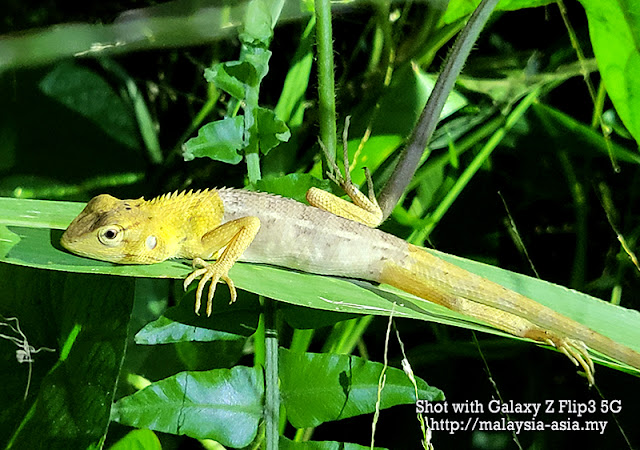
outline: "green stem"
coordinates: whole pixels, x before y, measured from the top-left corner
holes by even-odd
[[[336,155],[337,145],[336,116],[334,82],[334,65],[332,41],[332,35],[331,12],[329,0],[315,0],[315,6],[317,22],[316,30],[318,53],[318,59],[317,63],[318,69],[319,119],[320,133],[320,138],[327,150],[327,155]]]
[[[349,335],[342,339],[340,343],[339,353],[344,354],[350,354],[352,353],[373,319],[374,316],[369,315],[359,318]]]
[[[502,140],[506,134],[528,109],[531,105],[538,97],[540,93],[540,88],[533,91],[524,98],[512,112],[505,122],[504,126],[497,130],[490,138],[470,164],[464,171],[442,201],[435,210],[423,228],[414,232],[409,238],[409,242],[421,244],[429,235],[453,203],[475,174]]]
[[[595,100],[593,112],[592,116],[591,127],[595,129],[598,125],[602,123],[602,113],[604,108],[604,104],[606,99],[606,91],[604,83],[600,82]]]
[[[255,186],[255,185],[261,178],[260,160],[259,153],[257,150],[253,151],[246,151],[245,158],[247,166],[247,171],[249,183],[251,186]]]
[[[264,313],[260,314],[258,325],[254,334],[254,367],[264,367],[266,360],[266,353],[265,330],[265,322]],[[263,307],[264,309],[264,298],[260,297]]]
[[[588,241],[588,230],[587,226],[588,222],[588,208],[584,186],[578,177],[566,150],[561,150],[558,155],[561,165],[566,175],[573,202],[576,219],[576,246],[570,284],[570,288],[580,289],[584,286],[586,274],[586,265]]]
[[[419,165],[422,155],[435,129],[447,98],[481,30],[488,19],[498,0],[483,0],[471,16],[467,24],[458,37],[429,98],[426,105],[393,173],[381,192],[378,201],[386,219],[389,216],[398,201],[401,197]]]
[[[279,431],[280,395],[278,379],[278,339],[276,325],[276,304],[274,300],[265,298],[264,303],[265,347],[265,406],[264,410],[265,416],[265,426],[266,450],[277,450],[279,447]]]
[[[307,351],[310,345],[312,339],[315,333],[315,329],[294,329],[290,347],[291,352],[303,353]]]

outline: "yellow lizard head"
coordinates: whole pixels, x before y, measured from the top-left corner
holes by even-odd
[[[68,250],[76,254],[87,257],[116,263],[135,264],[146,264],[166,259],[159,250],[156,238],[152,236],[145,236],[145,231],[148,227],[147,223],[152,219],[145,214],[143,206],[146,202],[142,198],[134,200],[121,200],[106,194],[95,196],[72,222],[64,233],[61,239],[61,245]]]

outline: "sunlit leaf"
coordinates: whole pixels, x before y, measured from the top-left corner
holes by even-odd
[[[145,429],[141,429],[139,430],[133,430],[109,448],[109,450],[163,450],[159,439],[153,431]]]
[[[445,308],[388,286],[376,286],[368,282],[315,275],[264,265],[238,263],[229,272],[237,287],[278,300],[302,306],[341,312],[407,317],[470,328],[507,336],[502,332],[491,328],[479,321],[453,312]],[[191,270],[190,264],[176,260],[150,265],[117,265],[71,255],[59,247],[60,231],[38,227],[48,226],[46,220],[38,220],[38,217],[61,217],[57,214],[68,214],[68,223],[74,218],[70,211],[82,209],[82,204],[25,200],[3,199],[0,203],[0,223],[8,224],[4,230],[0,228],[0,239],[19,239],[0,260],[8,263],[55,270],[155,278],[184,278]],[[505,286],[582,323],[624,345],[640,352],[640,313],[610,304],[573,290],[537,279],[466,259],[428,250],[447,261]],[[28,214],[35,217],[27,228],[23,218]],[[17,217],[20,226],[11,226],[11,217]],[[609,361],[595,354],[596,361]],[[623,366],[636,374],[640,371]],[[34,209],[39,209],[39,214],[33,214]]]
[[[282,120],[278,119],[273,111],[269,109],[259,107],[256,111],[257,127],[258,138],[260,142],[260,150],[263,154],[267,154],[272,149],[281,143],[289,140],[291,133],[286,125]]]
[[[297,353],[281,348],[280,355],[280,374],[282,398],[290,422],[297,428],[316,427],[322,423],[374,412],[378,394],[378,386],[383,368],[383,364],[354,356],[331,354]],[[416,402],[415,388],[403,370],[388,366],[386,370],[386,383],[380,399],[380,405],[382,409],[401,404],[412,404]],[[419,399],[434,401],[444,400],[444,395],[439,389],[428,386],[422,379],[417,379]]]
[[[218,369],[200,372],[183,372],[152,384],[138,392],[117,401],[112,410],[112,419],[123,424],[179,435],[185,435],[200,439],[214,439],[225,445],[233,447],[243,447],[249,445],[256,435],[259,422],[262,416],[263,376],[261,369],[237,366],[231,369]]]
[[[369,446],[364,446],[347,442],[325,441],[306,441],[298,442],[290,440],[283,436],[281,436],[279,442],[279,448],[282,450],[366,450],[372,448]],[[376,446],[375,445],[374,450],[384,450],[384,448]]]
[[[448,3],[448,7],[442,21],[447,24],[448,24],[460,19],[472,13],[480,3],[481,0],[452,0]],[[502,10],[507,11],[533,7],[543,6],[552,2],[552,0],[501,0],[496,7],[497,10]]]
[[[601,75],[607,91],[621,119],[635,139],[640,144],[640,79],[638,75],[640,71],[640,14],[638,14],[638,3],[634,0],[619,0],[604,2],[597,0],[580,0],[586,11],[591,41]]]
[[[189,161],[199,157],[208,157],[215,160],[231,164],[238,164],[242,159],[242,155],[238,151],[244,147],[244,117],[240,115],[232,118],[227,118],[209,123],[200,128],[197,137],[189,139],[185,144],[183,155],[185,160]]]

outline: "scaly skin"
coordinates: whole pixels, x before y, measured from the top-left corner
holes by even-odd
[[[185,258],[193,260],[195,270],[184,280],[185,287],[202,275],[196,294],[196,314],[200,309],[205,284],[210,281],[206,311],[210,315],[217,281],[223,280],[230,288],[232,301],[236,298],[235,288],[227,273],[237,260],[272,264],[313,273],[358,278],[387,284],[480,320],[511,334],[555,346],[585,370],[589,383],[593,383],[593,363],[587,352],[585,344],[617,360],[640,369],[640,354],[532,300],[476,275],[470,273],[396,237],[373,228],[381,218],[375,199],[367,199],[357,189],[349,194],[356,205],[314,188],[306,196],[315,207],[269,194],[229,189],[167,194],[152,200],[119,200],[108,195],[100,195],[91,200],[63,234],[61,242],[66,249],[82,256],[123,264],[150,264],[172,258]]]

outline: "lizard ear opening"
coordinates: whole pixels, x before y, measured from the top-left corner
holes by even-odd
[[[151,235],[149,236],[148,236],[145,242],[146,246],[148,250],[153,250],[156,248],[157,244],[157,240],[156,236],[152,235]]]
[[[97,234],[98,240],[104,245],[111,247],[113,247],[121,243],[123,238],[123,228],[119,226],[115,225],[109,225],[100,228]]]

